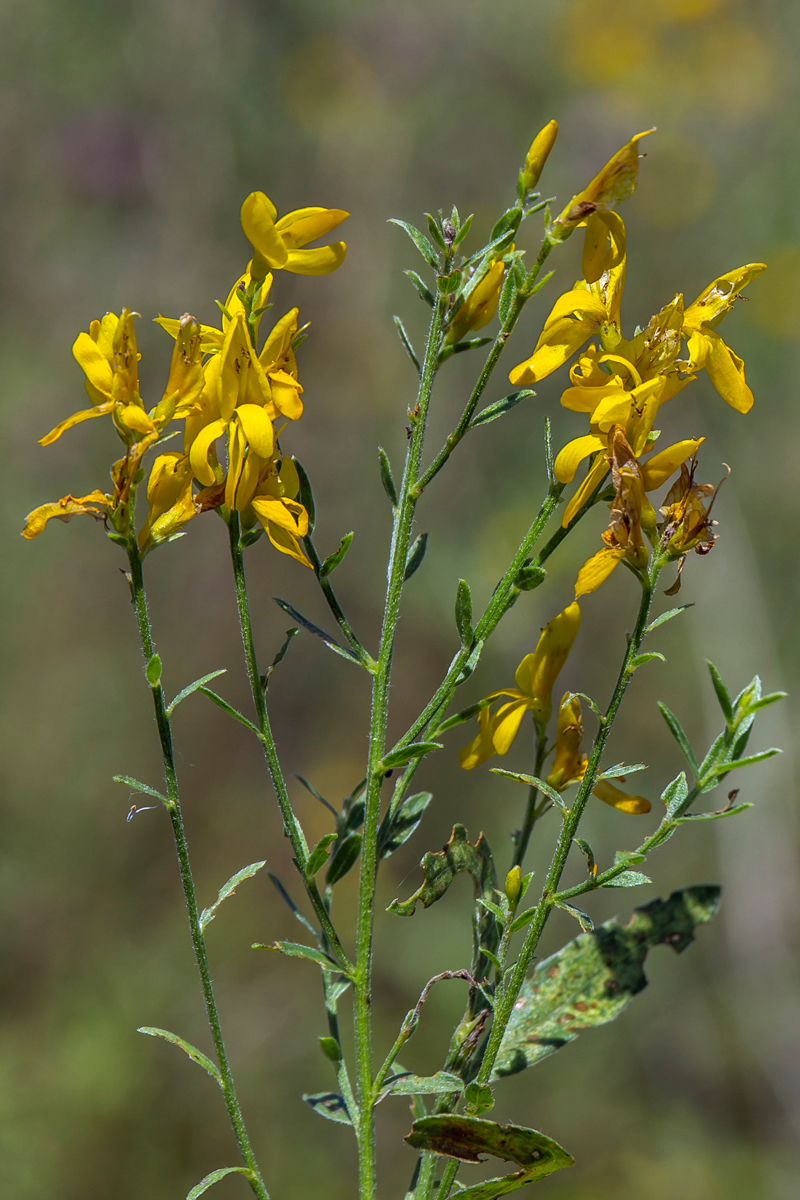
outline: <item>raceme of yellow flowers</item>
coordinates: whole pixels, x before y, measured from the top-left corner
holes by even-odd
[[[148,513],[137,539],[142,554],[177,535],[200,512],[216,509],[239,512],[245,532],[261,526],[277,549],[309,566],[299,541],[308,532],[308,515],[297,499],[300,482],[293,461],[280,453],[279,437],[287,422],[299,419],[303,410],[295,350],[304,333],[298,329],[298,309],[292,309],[275,324],[258,349],[261,320],[268,307],[275,269],[310,275],[330,273],[345,260],[345,243],[306,249],[306,244],[324,236],[348,216],[344,210],[308,207],[280,217],[266,194],[256,192],[247,197],[241,209],[241,223],[254,256],[221,305],[221,329],[201,324],[188,314],[179,319],[159,317],[157,322],[176,340],[168,380],[160,402],[148,410],[140,396],[134,313],[126,309],[118,316],[110,312],[77,337],[72,351],[83,371],[91,407],[71,415],[40,441],[47,446],[69,428],[96,416],[109,416],[126,450],[111,469],[112,492],[96,491],[41,506],[28,516],[23,534],[29,539],[38,535],[50,519],[85,514],[104,520],[123,540],[129,529],[132,493],[143,479],[141,463],[145,453],[176,435],[167,428],[176,420],[184,421],[182,447],[157,453],[147,483]],[[216,451],[220,438],[227,442],[226,466],[221,465]]]

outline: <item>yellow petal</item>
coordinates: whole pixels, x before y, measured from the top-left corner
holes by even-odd
[[[598,456],[591,468],[567,505],[562,518],[562,527],[566,528],[583,505],[591,495],[595,488],[599,485],[609,469],[609,464],[605,454]]]
[[[573,320],[568,317],[562,317],[543,331],[536,349],[530,358],[517,366],[509,374],[509,380],[514,385],[533,383],[543,379],[563,365],[570,357],[597,328],[596,323],[592,320]]]
[[[582,262],[582,270],[585,281],[590,284],[599,281],[604,272],[618,266],[623,261],[626,251],[626,241],[625,228],[622,219],[616,212],[599,210],[590,215],[587,219]]]
[[[592,593],[606,580],[625,556],[624,549],[605,547],[588,560],[579,571],[575,586],[575,593],[576,599],[583,595]]]
[[[554,472],[557,479],[563,483],[571,482],[581,462],[594,452],[607,448],[604,440],[593,434],[588,434],[573,440],[563,447],[557,456],[554,465]]]
[[[110,363],[89,334],[81,332],[73,345],[73,354],[85,373],[89,382],[99,391],[110,397],[113,380],[113,371]]]
[[[250,404],[242,404],[236,410],[236,416],[241,423],[248,443],[259,456],[265,460],[271,458],[274,448],[274,427],[261,406]]]
[[[525,695],[537,721],[543,724],[549,720],[551,708],[551,693],[556,679],[566,661],[580,627],[581,613],[579,605],[574,601],[546,625],[541,632],[535,652],[522,660],[515,674],[515,683]]]
[[[609,390],[599,403],[592,415],[592,425],[607,433],[613,425],[624,424],[630,416],[634,393],[625,391],[620,388],[615,390]]]
[[[154,422],[142,408],[135,404],[129,404],[117,408],[115,412],[115,421],[126,430],[146,435],[157,431]]]
[[[223,331],[214,327],[206,325],[200,325],[202,337],[200,348],[203,354],[215,352],[221,348],[223,337]],[[162,327],[171,337],[176,339],[181,327],[181,320],[177,318],[167,318],[160,315],[153,321]]]
[[[487,706],[478,713],[479,734],[469,744],[460,751],[459,759],[462,769],[471,770],[494,756],[495,752],[491,734],[490,719],[490,710]]]
[[[330,273],[337,269],[345,259],[346,251],[346,243],[338,242],[331,245],[312,249],[305,249],[289,250],[285,269],[293,273],[308,275],[320,275]]]
[[[56,440],[68,429],[88,419],[107,414],[113,410],[115,402],[108,400],[107,402],[87,410],[80,410],[61,422],[43,438],[38,443],[44,446],[51,444]]]
[[[616,787],[607,780],[602,780],[594,786],[593,794],[604,802],[620,811],[636,815],[645,814],[651,810],[651,802],[643,797],[635,795],[628,795]]]
[[[306,557],[296,537],[270,521],[266,526],[266,531],[270,541],[277,550],[292,557],[302,565],[311,568],[311,564]]]
[[[646,491],[654,490],[664,484],[683,462],[694,455],[705,438],[681,441],[660,452],[641,464],[644,486]]]
[[[293,308],[282,317],[274,326],[267,338],[261,352],[259,358],[264,370],[268,371],[271,365],[282,360],[289,353],[292,341],[297,333],[297,320],[299,313],[299,308]]]
[[[290,212],[278,220],[275,226],[281,235],[287,249],[291,251],[323,236],[335,228],[351,214],[343,210],[318,207],[308,207]]]
[[[648,130],[635,136],[612,157],[584,190],[575,196],[555,222],[556,229],[562,231],[562,236],[566,236],[591,213],[598,208],[609,208],[628,198],[634,190],[637,178],[639,157],[637,144],[640,139],[655,130]]]
[[[228,423],[220,419],[211,422],[202,429],[193,442],[189,451],[189,457],[193,473],[196,479],[207,488],[216,482],[216,476],[213,468],[209,460],[212,448],[217,439],[224,433]]]
[[[704,363],[708,376],[719,394],[729,405],[739,412],[746,413],[751,409],[754,402],[752,393],[745,381],[744,362],[724,342],[716,332],[708,331],[696,336],[706,338],[707,352]]]
[[[282,461],[280,467],[280,481],[285,496],[292,499],[296,498],[300,489],[299,475],[293,458],[285,457]]]
[[[499,708],[491,723],[491,735],[495,753],[502,756],[508,752],[518,732],[524,716],[529,707],[528,702],[524,701],[513,701]]]
[[[275,208],[263,192],[253,192],[245,200],[241,209],[241,222],[244,233],[258,254],[270,267],[283,268],[287,264],[288,253],[286,245],[275,225]]]
[[[523,169],[523,187],[526,192],[535,188],[543,168],[556,140],[558,132],[558,122],[552,119],[539,133],[532,143],[528,151]]]
[[[743,288],[766,269],[766,264],[754,263],[742,266],[715,279],[685,311],[683,326],[684,337],[688,337],[690,333],[695,332],[703,326],[715,326],[733,306],[734,301]]]
[[[73,515],[90,515],[100,519],[108,510],[110,499],[101,492],[96,490],[84,497],[75,498],[69,495],[56,502],[45,504],[32,511],[27,517],[22,536],[29,540],[39,535],[49,520],[56,519],[68,522]]]

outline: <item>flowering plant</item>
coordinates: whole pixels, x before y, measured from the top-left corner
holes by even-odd
[[[308,206],[280,217],[266,194],[254,192],[242,204],[241,224],[253,254],[220,306],[219,329],[189,316],[156,318],[175,344],[164,394],[149,408],[140,392],[134,312],[109,313],[78,335],[73,348],[91,405],[69,417],[41,440],[45,446],[92,417],[109,417],[123,450],[110,469],[111,488],[44,504],[28,516],[23,536],[37,537],[50,520],[92,515],[123,551],[164,761],[164,792],[124,775],[116,780],[156,800],[171,824],[215,1059],[170,1032],[146,1026],[142,1032],[177,1044],[218,1083],[240,1154],[241,1164],[212,1171],[188,1193],[192,1200],[228,1174],[240,1173],[260,1200],[269,1195],[240,1107],[211,980],[204,930],[235,887],[267,864],[247,865],[221,888],[217,902],[200,912],[184,830],[171,720],[176,707],[198,692],[247,728],[260,743],[306,901],[305,912],[289,901],[307,939],[265,947],[320,969],[328,1033],[319,1042],[335,1073],[336,1089],[303,1096],[317,1113],[348,1128],[357,1141],[360,1200],[376,1196],[375,1107],[391,1095],[409,1100],[414,1120],[406,1141],[419,1152],[407,1194],[415,1200],[445,1200],[455,1187],[468,1200],[491,1200],[570,1165],[573,1157],[545,1133],[486,1118],[503,1078],[532,1066],[590,1027],[615,1019],[645,982],[643,959],[659,943],[683,951],[718,909],[718,887],[687,887],[635,909],[629,923],[607,922],[598,928],[574,901],[602,888],[632,888],[652,882],[638,868],[675,833],[747,810],[732,791],[720,809],[697,807],[733,772],[778,752],[746,753],[755,715],[783,694],[762,695],[758,677],[732,697],[715,666],[709,668],[724,725],[706,755],[697,756],[676,715],[659,707],[686,765],[655,801],[619,786],[644,765],[606,762],[607,742],[635,672],[661,656],[643,643],[683,608],[652,612],[664,570],[678,566],[666,595],[676,593],[687,556],[714,547],[714,486],[696,482],[702,437],[690,426],[684,439],[659,449],[658,413],[705,370],[722,398],[740,414],[754,404],[741,361],[716,330],[740,293],[765,267],[751,263],[718,276],[689,306],[679,294],[629,337],[622,331],[621,306],[627,259],[626,231],[617,207],[636,187],[639,133],[555,216],[535,189],[558,134],[554,120],[535,138],[519,174],[516,196],[477,251],[463,251],[473,218],[427,216],[428,233],[398,220],[421,256],[428,277],[407,271],[431,318],[424,352],[418,357],[401,321],[397,330],[418,374],[417,395],[408,410],[407,454],[399,484],[383,449],[378,462],[393,521],[381,634],[373,654],[358,637],[330,582],[345,559],[353,534],[325,558],[314,543],[315,503],[307,472],[289,452],[292,424],[305,413],[297,356],[306,334],[295,307],[262,332],[279,271],[322,275],[343,265],[344,242],[307,249],[348,217],[343,210]],[[442,679],[409,728],[392,745],[387,739],[393,648],[405,583],[423,563],[427,539],[413,536],[417,507],[462,440],[535,396],[529,387],[572,361],[561,405],[588,418],[590,427],[554,454],[549,421],[545,420],[546,493],[482,614],[474,613],[469,584],[461,579],[454,599],[457,648]],[[473,953],[469,964],[430,979],[390,1045],[378,1055],[373,1036],[373,920],[380,863],[415,834],[433,797],[411,785],[452,729],[477,721],[477,733],[460,752],[461,769],[474,770],[507,753],[530,713],[533,737],[530,774],[491,769],[526,788],[526,808],[504,871],[481,834],[473,843],[460,823],[443,849],[422,857],[423,882],[408,900],[394,899],[388,911],[406,918],[440,900],[458,873],[474,880]],[[371,679],[372,703],[365,770],[334,817],[334,828],[311,846],[289,796],[270,720],[266,687],[301,628]],[[143,571],[147,556],[185,534],[195,518],[213,511],[226,525],[253,715],[246,717],[209,685],[222,671],[206,674],[167,700],[148,614]],[[450,712],[460,686],[479,668],[484,645],[516,601],[544,585],[547,564],[580,522],[605,503],[610,517],[599,547],[576,572],[574,596],[527,645],[513,682],[459,712]],[[245,573],[245,553],[264,539],[314,575],[340,634],[337,641],[282,600],[295,625],[265,673],[257,660]],[[578,637],[584,601],[622,564],[628,569],[636,612],[610,699],[604,707],[585,694],[566,691],[554,705],[553,689]],[[540,272],[549,256],[578,230],[583,230],[582,277],[554,303],[533,351],[509,372],[515,391],[479,410],[482,397],[528,301],[549,281]],[[467,1005],[436,1070],[422,1077],[402,1069],[398,1059],[417,1029],[432,986],[449,978],[466,983]],[[451,356],[490,347],[462,414],[436,454],[425,460],[425,440],[436,375]],[[624,816],[660,812],[658,824],[604,866],[580,832],[581,819],[592,796]],[[582,932],[530,973],[542,933],[555,908],[572,915]],[[524,862],[536,829],[553,841],[551,862],[533,903],[524,907],[533,879]],[[355,869],[360,873],[356,929],[343,930],[332,908],[337,884]],[[512,1172],[478,1184],[456,1181],[462,1163],[481,1162],[484,1152],[514,1164]],[[543,211],[544,230],[537,258],[529,269],[516,242],[522,224]],[[348,1062],[340,1035],[339,1006],[352,997],[355,1056]],[[144,520],[137,524],[136,502],[151,451]],[[575,883],[562,881],[568,861],[583,865]],[[470,337],[498,317],[495,336]],[[588,470],[567,497],[583,462]],[[594,733],[586,736],[584,706]]]

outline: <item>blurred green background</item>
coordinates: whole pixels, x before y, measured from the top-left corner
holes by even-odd
[[[680,600],[698,604],[657,636],[668,661],[641,672],[613,739],[613,758],[651,763],[642,788],[654,797],[681,766],[654,704],[663,697],[702,747],[719,725],[702,657],[712,657],[735,689],[760,670],[768,688],[798,692],[796,535],[800,516],[800,257],[797,8],[790,0],[412,0],[392,4],[363,0],[6,0],[0,11],[0,349],[4,396],[2,765],[4,818],[0,858],[0,1178],[13,1200],[175,1200],[209,1170],[237,1160],[214,1084],[175,1049],[136,1034],[138,1024],[165,1026],[208,1049],[168,826],[158,811],[124,822],[133,797],[110,780],[117,771],[159,782],[156,738],[118,551],[90,521],[52,526],[32,545],[18,538],[24,513],[46,500],[103,486],[117,445],[108,422],[85,424],[45,451],[35,440],[85,400],[70,344],[93,317],[126,304],[140,312],[143,394],[158,399],[171,346],[150,317],[191,311],[207,322],[247,258],[237,210],[249,190],[265,189],[282,211],[311,203],[348,208],[346,266],[322,280],[280,275],[272,297],[313,323],[301,360],[307,414],[289,440],[315,481],[323,553],[352,528],[358,536],[336,580],[356,627],[374,647],[390,522],[374,446],[382,442],[399,470],[415,379],[390,321],[398,311],[419,343],[427,315],[400,270],[418,264],[404,234],[385,220],[457,204],[484,233],[513,196],[517,169],[533,134],[554,115],[562,130],[541,186],[565,202],[631,134],[654,125],[636,194],[623,208],[630,245],[624,319],[629,330],[681,290],[691,299],[716,275],[750,260],[771,264],[726,322],[724,336],[745,359],[757,406],[745,419],[726,407],[703,378],[670,407],[665,433],[704,434],[703,478],[734,470],[716,508],[721,541],[710,558],[689,562]],[[596,920],[688,883],[718,881],[726,888],[721,916],[680,959],[660,949],[647,966],[652,983],[624,1017],[499,1088],[496,1115],[547,1131],[575,1153],[579,1165],[539,1185],[552,1200],[794,1200],[800,1184],[799,891],[792,698],[765,715],[753,745],[783,745],[784,756],[739,778],[751,813],[674,839],[652,860],[653,887],[589,900]],[[354,1196],[354,1151],[347,1131],[314,1115],[299,1095],[334,1085],[315,1038],[325,1032],[315,969],[248,949],[298,928],[263,874],[242,886],[208,931],[216,986],[245,1110],[273,1197]],[[558,408],[563,372],[539,386],[539,397],[467,440],[420,507],[419,528],[430,533],[428,559],[407,590],[393,692],[395,731],[419,710],[454,649],[453,598],[462,574],[484,602],[543,492],[542,416],[552,415],[558,445],[583,430],[582,420]],[[467,964],[469,887],[462,879],[443,903],[404,922],[382,912],[393,896],[412,891],[421,852],[441,846],[455,817],[488,836],[504,869],[524,796],[486,770],[459,772],[457,733],[419,776],[436,798],[415,838],[387,864],[379,886],[377,992],[379,1046],[384,1048],[431,973]],[[263,763],[253,739],[200,697],[181,707],[175,722],[186,818],[201,901],[243,864],[263,857],[298,895]],[[248,710],[223,525],[210,515],[149,561],[151,608],[169,692],[213,668],[228,668],[220,690]],[[368,698],[365,678],[302,636],[270,688],[285,771],[303,773],[335,801],[361,776]],[[520,599],[462,694],[465,703],[506,684],[544,622],[569,602],[576,567],[598,543],[600,512],[574,538],[543,588]],[[607,698],[636,600],[633,582],[622,571],[584,605],[584,624],[563,684]],[[306,573],[263,541],[248,556],[260,654],[269,662],[289,622],[269,598],[285,595],[320,623],[330,624]],[[455,982],[435,990],[404,1065],[434,1071],[464,996]],[[402,1195],[413,1164],[405,1102],[390,1099],[379,1110],[383,1195]],[[526,357],[549,305],[578,276],[579,239],[552,257],[556,278],[526,311],[505,366]],[[432,424],[432,446],[459,413],[479,359],[466,354],[441,372]],[[596,803],[587,813],[587,836],[604,855],[634,844],[653,817],[632,819]],[[312,838],[328,830],[326,812],[294,782],[292,796]],[[577,931],[564,913],[550,922],[548,952]],[[530,853],[540,876],[553,821]],[[505,765],[531,769],[522,738]],[[245,1196],[245,1183],[233,1176],[214,1195]],[[534,218],[519,243],[535,249]],[[500,371],[489,400],[508,390]],[[342,920],[354,893],[343,884]]]

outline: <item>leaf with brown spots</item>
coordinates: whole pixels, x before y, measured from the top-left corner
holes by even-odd
[[[500,1046],[492,1080],[518,1072],[540,1061],[576,1038],[582,1030],[612,1021],[626,1008],[630,1000],[648,984],[642,967],[649,951],[657,945],[668,945],[680,953],[693,941],[696,927],[713,919],[719,906],[720,888],[713,885],[702,885],[674,891],[667,900],[656,899],[634,910],[627,927],[614,918],[590,932],[583,933],[538,966],[522,988]]]

